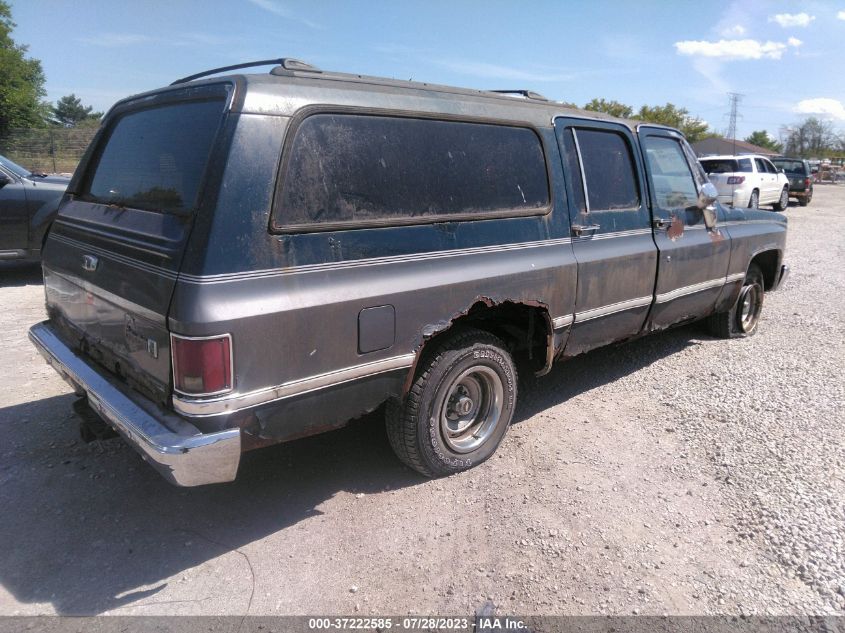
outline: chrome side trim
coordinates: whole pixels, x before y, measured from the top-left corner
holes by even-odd
[[[726,278],[719,278],[681,287],[665,293],[657,294],[655,298],[656,303],[663,303],[677,299],[681,297],[700,292],[710,289],[723,286],[726,282]]]
[[[402,355],[344,368],[330,372],[287,382],[277,386],[269,387],[242,394],[231,394],[220,397],[202,399],[185,397],[178,394],[173,395],[172,402],[175,410],[182,415],[190,417],[205,417],[235,412],[239,410],[296,396],[387,372],[411,367],[416,357],[414,353]]]
[[[554,329],[560,329],[568,326],[572,324],[574,320],[574,316],[570,314],[553,318],[552,322]]]
[[[29,331],[29,338],[48,363],[79,393],[84,392],[92,408],[108,423],[117,430],[130,445],[167,480],[179,486],[192,486],[233,481],[237,473],[241,452],[240,429],[236,428],[205,434],[200,433],[195,427],[174,416],[154,416],[152,407],[144,407],[137,402],[141,397],[130,398],[106,377],[77,355],[54,334],[48,321],[34,325]]]
[[[636,298],[615,303],[587,310],[580,312],[576,312],[574,322],[578,323],[613,314],[631,309],[647,306],[651,304],[653,297],[650,295],[644,297]]]
[[[586,236],[577,238],[573,238],[573,242],[591,241],[614,238],[620,238],[641,235],[652,235],[652,228],[639,228],[630,230],[604,233],[596,233],[590,236]]]
[[[176,281],[178,274],[174,271],[144,262],[104,249],[60,235],[51,233],[49,239],[58,242],[66,244],[87,252],[92,253],[133,268],[149,273],[155,274]]]
[[[744,280],[746,276],[746,272],[741,272],[739,273],[731,274],[726,277],[725,282],[726,284]]]

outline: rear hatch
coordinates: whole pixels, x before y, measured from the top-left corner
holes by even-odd
[[[207,183],[217,180],[209,171],[210,158],[219,143],[232,85],[217,83],[165,91],[118,104],[108,116],[75,175],[45,244],[43,259],[48,315],[64,340],[155,401],[166,403],[170,390],[170,347],[167,320],[168,309],[195,214],[205,212],[211,197]]]

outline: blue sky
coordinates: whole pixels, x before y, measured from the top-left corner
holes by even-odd
[[[213,67],[262,58],[296,57],[325,69],[480,88],[530,88],[551,98],[582,104],[595,96],[618,100],[632,105],[672,103],[683,106],[719,132],[727,127],[728,91],[743,93],[737,130],[741,136],[762,128],[777,136],[779,129],[812,114],[831,118],[840,130],[845,129],[845,1],[800,3],[750,0],[731,2],[648,1],[514,2],[455,0],[402,1],[186,0],[62,0],[12,0],[16,41],[30,45],[30,54],[43,62],[50,101],[72,92],[102,111],[124,96],[167,84],[178,77]]]

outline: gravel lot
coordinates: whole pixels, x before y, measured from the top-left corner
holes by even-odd
[[[818,186],[810,208],[789,207],[788,259],[793,272],[782,291],[767,296],[760,333],[750,340],[715,341],[694,325],[579,357],[523,389],[517,420],[495,458],[478,468],[444,480],[427,481],[401,466],[391,454],[380,420],[374,415],[340,431],[248,454],[235,484],[187,490],[170,487],[119,440],[84,445],[78,438],[70,391],[27,343],[25,329],[45,315],[38,268],[7,266],[0,271],[0,339],[3,349],[0,436],[0,614],[289,614],[293,613],[468,614],[490,598],[498,611],[525,614],[820,614],[845,612],[845,336],[845,186]]]

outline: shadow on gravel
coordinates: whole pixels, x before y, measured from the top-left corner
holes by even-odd
[[[630,342],[608,346],[575,357],[565,362],[558,363],[548,375],[538,379],[531,376],[524,378],[525,372],[521,374],[519,400],[513,423],[519,423],[548,408],[566,401],[577,395],[612,382],[637,371],[665,357],[692,346],[705,343],[711,339],[703,330],[700,324],[695,323],[663,332],[647,336]]]
[[[167,484],[119,439],[91,445],[81,444],[70,406],[75,396],[69,394],[0,409],[0,543],[0,585],[23,605],[51,605],[59,614],[96,614],[141,602],[151,605],[171,577],[320,514],[319,505],[342,491],[367,494],[413,486],[425,480],[399,463],[390,450],[379,410],[341,430],[245,454],[236,483],[183,490]],[[699,330],[687,327],[623,345],[602,349],[559,365],[552,374],[538,381],[527,380],[516,421],[522,421],[541,410],[640,369],[661,358],[698,342]]]
[[[43,281],[40,263],[6,262],[0,262],[0,287],[17,287],[31,285],[42,285]]]

